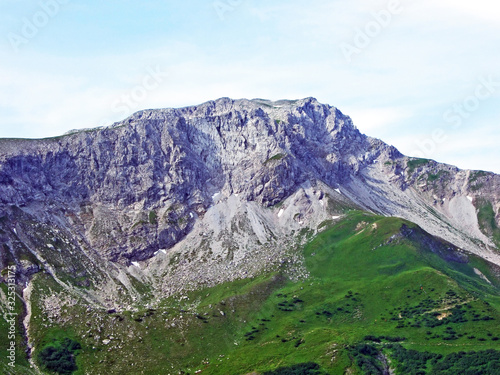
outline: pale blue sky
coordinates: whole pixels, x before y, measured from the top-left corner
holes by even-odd
[[[292,99],[313,96],[351,116],[360,130],[394,145],[407,154],[427,157],[467,168],[500,171],[500,5],[490,0],[463,0],[417,1],[403,0],[299,1],[295,0],[145,1],[46,0],[30,1],[0,0],[0,137],[42,137],[59,135],[71,129],[111,124],[140,109],[186,106],[225,96],[240,98]]]

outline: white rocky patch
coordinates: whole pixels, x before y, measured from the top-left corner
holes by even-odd
[[[474,272],[482,279],[486,281],[490,284],[493,284],[490,281],[479,269],[475,268],[474,267]]]

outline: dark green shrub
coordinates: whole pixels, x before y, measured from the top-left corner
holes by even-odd
[[[321,370],[319,365],[315,363],[310,362],[308,363],[299,364],[288,367],[284,367],[271,371],[264,372],[263,375],[326,375],[326,373]]]
[[[77,369],[75,356],[77,351],[81,349],[81,345],[79,343],[68,338],[66,338],[60,342],[50,346],[45,347],[38,355],[38,360],[44,369],[57,374],[65,375],[69,375],[76,371]]]

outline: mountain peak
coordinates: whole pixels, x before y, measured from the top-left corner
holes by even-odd
[[[222,98],[195,106],[141,111],[110,127],[77,132],[67,136],[33,142],[22,147],[16,142],[4,141],[0,147],[0,203],[4,210],[23,207],[50,222],[56,219],[71,233],[83,233],[85,240],[105,258],[124,263],[151,258],[159,249],[171,249],[189,235],[218,199],[216,197],[238,197],[238,201],[269,208],[287,201],[291,197],[300,196],[306,206],[313,201],[311,195],[323,196],[328,193],[357,207],[390,216],[399,216],[415,222],[433,234],[442,236],[451,242],[479,253],[485,249],[474,244],[470,236],[490,246],[494,244],[481,232],[477,221],[465,220],[462,212],[474,213],[473,199],[481,193],[497,208],[498,192],[484,188],[496,177],[478,175],[471,179],[451,167],[403,157],[395,148],[359,133],[349,118],[334,107],[320,103],[312,97],[296,100],[234,99]],[[447,220],[462,225],[466,237],[449,230]],[[432,187],[432,181],[443,180],[443,188]],[[140,232],[141,241],[129,242]],[[433,212],[440,212],[443,219],[436,220]],[[485,186],[468,187],[477,181]],[[287,234],[289,226],[279,230]]]

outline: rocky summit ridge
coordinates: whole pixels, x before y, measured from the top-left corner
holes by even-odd
[[[488,172],[463,170],[430,160],[406,157],[393,147],[359,132],[350,119],[335,107],[322,104],[313,98],[292,101],[240,100],[223,98],[200,105],[177,109],[143,110],[109,127],[76,131],[60,137],[35,140],[0,138],[0,269],[14,261],[21,272],[20,282],[28,282],[33,275],[42,271],[50,274],[61,285],[91,302],[102,305],[132,304],[148,296],[167,296],[180,291],[255,275],[264,270],[286,266],[293,277],[307,277],[298,248],[326,225],[342,217],[346,210],[361,209],[388,216],[397,216],[416,223],[428,232],[449,242],[465,254],[472,253],[500,266],[498,231],[500,204],[500,176]],[[150,286],[148,294],[138,289],[137,282]]]

